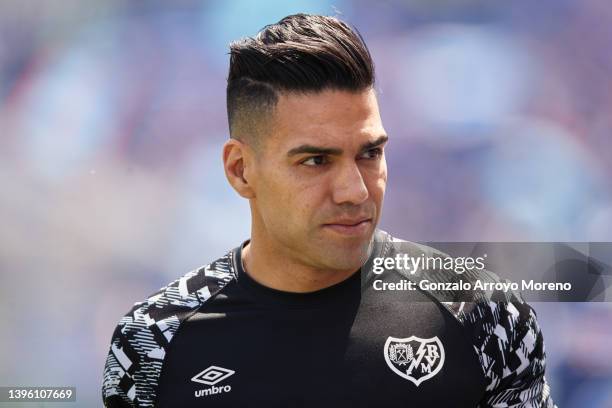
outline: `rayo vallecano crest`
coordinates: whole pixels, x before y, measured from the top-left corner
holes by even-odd
[[[388,337],[384,346],[384,356],[388,365],[395,373],[404,378],[409,380],[418,386],[424,381],[431,378],[437,374],[443,366],[445,357],[443,345],[437,336],[432,338],[426,339],[412,336],[408,338],[400,338]]]

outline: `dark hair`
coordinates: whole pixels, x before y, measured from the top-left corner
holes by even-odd
[[[230,44],[230,62],[227,87],[227,110],[231,137],[239,139],[257,130],[261,124],[261,119],[272,112],[278,100],[279,92],[317,92],[327,89],[334,89],[352,91],[361,91],[374,85],[374,66],[368,49],[359,33],[337,18],[318,15],[296,14],[285,17],[277,23],[266,26],[255,37],[238,40]]]

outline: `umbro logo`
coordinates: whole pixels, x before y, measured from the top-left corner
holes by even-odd
[[[212,365],[214,366],[210,366],[201,372],[195,375],[191,380],[195,382],[202,383],[208,385],[214,385],[225,379],[229,377],[235,373],[235,371]]]
[[[195,397],[207,396],[209,395],[218,394],[231,391],[231,385],[226,385],[217,387],[215,385],[233,375],[236,371],[216,366],[209,366],[209,367],[192,377],[191,381],[211,386],[211,387],[195,391]]]

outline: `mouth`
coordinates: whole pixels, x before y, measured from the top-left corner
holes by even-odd
[[[361,218],[359,219],[354,219],[338,220],[331,223],[323,224],[323,228],[331,230],[339,234],[347,236],[358,236],[362,235],[367,232],[370,228],[372,224],[372,218]]]

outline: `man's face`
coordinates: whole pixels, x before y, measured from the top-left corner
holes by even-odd
[[[281,94],[272,119],[270,134],[264,136],[251,170],[251,182],[254,193],[251,205],[254,216],[254,228],[258,228],[257,234],[264,237],[272,248],[315,268],[344,270],[357,269],[365,262],[373,233],[380,217],[388,172],[383,149],[387,138],[382,124],[374,91],[369,89],[358,93],[334,90],[305,94]]]

